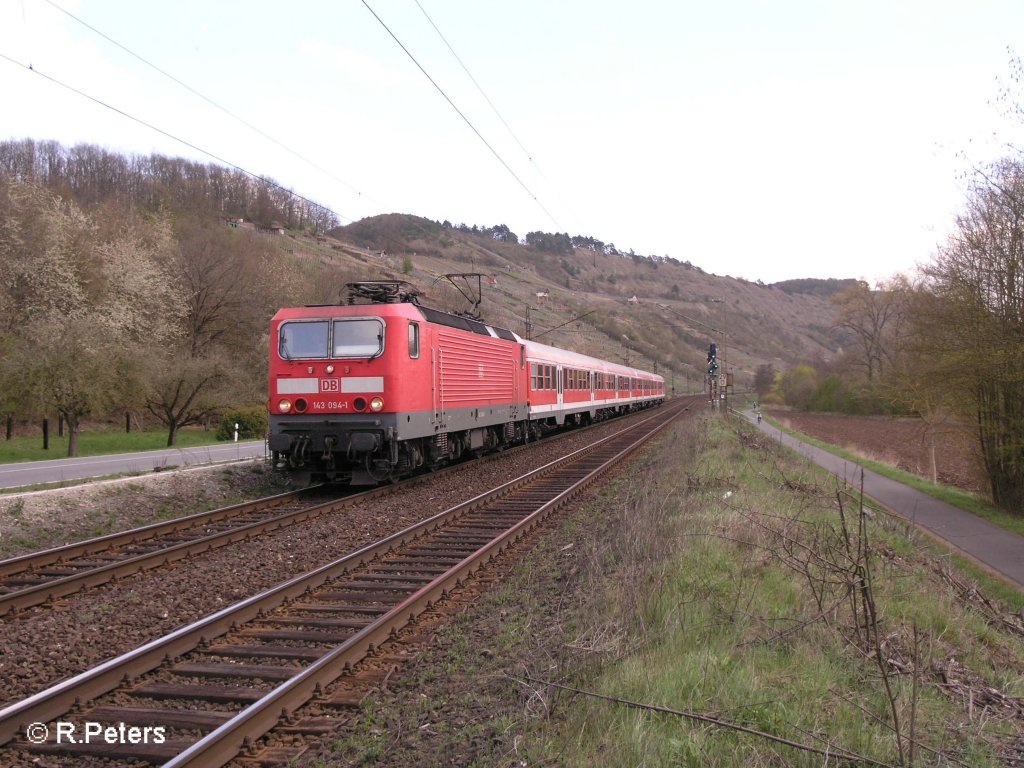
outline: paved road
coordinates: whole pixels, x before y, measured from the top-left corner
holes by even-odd
[[[110,455],[0,464],[0,488],[8,488],[129,473],[148,472],[158,468],[196,465],[260,457],[265,455],[266,445],[264,440],[233,443],[220,443],[212,445],[185,449],[167,449]]]
[[[760,429],[856,488],[860,487],[862,470],[865,494],[876,500],[891,510],[933,533],[963,553],[1024,589],[1024,537],[1010,532],[974,515],[907,486],[866,469],[853,462],[798,440],[763,421]],[[756,424],[752,413],[748,411],[742,414]]]

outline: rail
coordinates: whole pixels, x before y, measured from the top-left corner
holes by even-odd
[[[638,448],[685,409],[682,404],[664,407],[653,415],[576,452],[302,576],[290,580],[10,706],[0,712],[0,745],[13,739],[30,723],[45,723],[67,713],[78,702],[90,701],[111,691],[148,700],[192,698],[203,702],[232,701],[246,706],[235,715],[191,705],[188,709],[104,707],[86,712],[87,716],[150,723],[182,717],[180,727],[211,731],[193,744],[177,739],[161,745],[70,745],[51,742],[18,746],[36,752],[87,754],[164,761],[170,767],[222,765],[280,721],[282,711],[294,712],[470,576],[578,494],[600,474]],[[246,678],[277,683],[268,693],[254,687],[162,682],[168,675],[194,679]],[[223,663],[223,658],[270,659],[275,663]],[[156,669],[157,682],[136,679]],[[163,662],[187,656],[167,669]]]

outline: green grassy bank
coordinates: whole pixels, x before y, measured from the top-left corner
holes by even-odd
[[[399,669],[388,690],[367,701],[352,730],[311,755],[305,766],[676,766],[998,766],[1019,753],[1024,711],[1024,623],[1017,612],[1024,596],[1007,590],[1004,602],[913,529],[869,509],[838,482],[742,421],[707,414],[675,426],[639,459],[566,517],[516,569],[434,637],[427,651]]]
[[[92,456],[161,449],[167,447],[167,430],[126,433],[122,431],[87,431],[79,434],[79,456]],[[55,429],[50,437],[48,450],[44,450],[42,436],[14,437],[10,440],[0,439],[0,463],[6,463],[67,458],[69,436],[57,437]],[[186,448],[217,443],[215,430],[187,429],[178,431],[176,447]]]

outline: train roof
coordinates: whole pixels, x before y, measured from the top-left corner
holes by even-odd
[[[592,357],[579,353],[543,344],[535,341],[523,339],[517,336],[518,340],[525,345],[528,357],[533,357],[587,369],[591,369],[634,377],[649,377],[659,381],[664,381],[661,376],[641,369]]]
[[[627,376],[651,377],[656,380],[663,381],[661,376],[633,367],[596,358],[523,338],[508,329],[410,302],[389,302],[383,303],[314,305],[302,307],[281,309],[275,315],[274,320],[306,318],[316,315],[322,317],[337,317],[352,316],[353,309],[362,314],[422,319],[430,323],[523,344],[528,356],[576,367],[596,370]]]
[[[406,317],[475,333],[485,336],[516,342],[521,341],[512,331],[460,315],[456,315],[416,303],[405,302],[311,305],[301,307],[280,309],[273,318],[279,320],[316,317],[344,317],[356,314],[365,315],[370,314],[385,317]]]

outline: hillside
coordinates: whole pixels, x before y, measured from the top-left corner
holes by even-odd
[[[829,296],[846,285],[840,281],[816,281],[837,285],[770,286],[709,274],[696,266],[663,258],[608,252],[604,249],[576,248],[560,253],[495,239],[494,234],[469,232],[410,215],[392,214],[361,220],[317,239],[288,235],[292,252],[339,268],[353,279],[382,278],[407,280],[424,293],[424,303],[456,311],[469,309],[469,304],[441,274],[476,272],[485,274],[480,312],[487,321],[580,352],[658,369],[676,380],[678,391],[698,387],[704,372],[708,344],[714,340],[736,373],[738,386],[748,385],[758,364],[771,363],[780,370],[802,360],[833,356],[840,346],[830,328],[834,311]]]
[[[718,343],[722,360],[735,370],[737,386],[748,385],[758,364],[772,363],[778,371],[802,361],[832,357],[844,342],[831,331],[833,312],[830,297],[850,281],[796,279],[772,286],[710,274],[696,264],[623,251],[589,236],[531,232],[520,238],[502,225],[483,229],[400,214],[379,215],[338,228],[330,210],[294,195],[267,179],[254,180],[237,171],[163,156],[127,157],[85,144],[68,150],[55,142],[0,142],[0,180],[31,181],[78,205],[92,221],[89,238],[96,247],[120,227],[138,231],[146,242],[160,243],[160,230],[138,218],[165,216],[178,228],[179,253],[201,253],[204,247],[226,258],[228,251],[279,254],[285,280],[269,280],[266,302],[304,303],[336,300],[345,281],[387,278],[407,279],[424,294],[424,303],[455,311],[469,310],[471,303],[439,275],[477,271],[485,276],[480,312],[486,320],[549,343],[663,372],[682,391],[698,389],[703,380],[708,343]],[[198,249],[179,247],[191,238],[206,244]],[[278,265],[265,264],[260,272],[277,271]],[[226,226],[236,227],[227,239]]]

